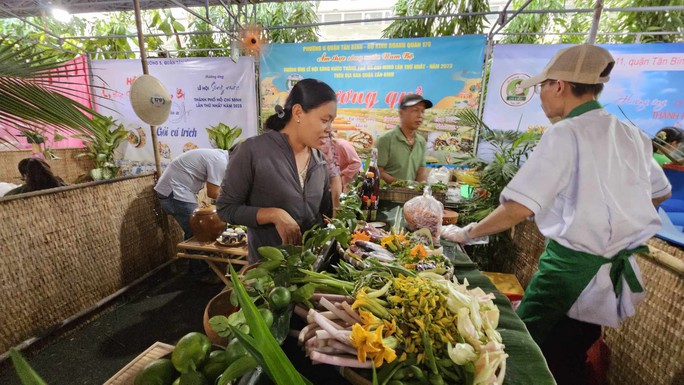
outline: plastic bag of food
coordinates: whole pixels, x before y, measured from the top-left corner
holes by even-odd
[[[422,228],[427,228],[430,232],[432,236],[434,245],[438,247],[442,223],[443,209],[443,204],[431,196],[431,187],[429,185],[425,187],[423,195],[411,199],[406,202],[403,209],[404,218],[410,231],[415,231]]]
[[[443,167],[431,169],[426,183],[430,184],[442,183],[446,185],[449,183],[451,176],[451,172],[447,167],[441,166]]]

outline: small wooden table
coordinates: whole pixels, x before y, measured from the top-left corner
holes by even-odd
[[[242,246],[234,247],[221,246],[214,241],[204,242],[197,241],[193,237],[178,244],[176,258],[183,258],[200,260],[205,261],[220,279],[227,285],[229,285],[229,281],[226,277],[225,271],[222,271],[216,264],[216,262],[237,265],[241,265],[240,270],[248,264],[246,258],[248,254],[248,247],[246,244]],[[188,253],[188,251],[197,251],[205,253],[199,254]]]

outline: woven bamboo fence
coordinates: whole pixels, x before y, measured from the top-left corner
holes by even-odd
[[[684,250],[653,237],[648,243],[652,253],[648,255],[640,255],[637,259],[647,293],[646,298],[636,306],[636,314],[616,329],[604,328],[604,337],[610,351],[610,364],[607,378],[610,385],[684,385]],[[539,256],[544,248],[544,239],[533,222],[526,222],[517,226],[514,235],[514,241],[517,247],[517,257],[515,263],[515,274],[525,288],[536,270]]]
[[[661,240],[654,238],[648,243],[652,253],[637,258],[647,292],[646,298],[636,306],[636,315],[628,319],[618,329],[604,329],[605,340],[611,352],[608,380],[611,385],[631,384],[636,385],[684,385],[684,251]]]
[[[42,335],[64,320],[90,307],[170,259],[172,251],[168,243],[175,245],[182,237],[176,228],[168,238],[164,233],[160,208],[153,189],[155,176],[149,174],[103,182],[94,182],[0,199],[0,306],[0,316],[2,323],[0,330],[0,353],[32,337]]]
[[[54,149],[53,152],[60,159],[47,160],[54,174],[60,177],[67,183],[75,183],[80,176],[88,173],[94,166],[92,159],[86,157],[78,158],[74,158],[75,155],[83,152],[84,148],[64,148],[62,149]],[[14,151],[0,151],[0,182],[7,182],[17,184],[22,184],[17,166],[20,160],[31,156],[31,150],[18,150]]]

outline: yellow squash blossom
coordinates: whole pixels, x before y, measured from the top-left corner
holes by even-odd
[[[353,347],[357,348],[357,358],[359,362],[365,362],[367,357],[367,353],[375,353],[379,351],[374,342],[376,337],[375,333],[370,332],[364,328],[359,324],[357,323],[352,326],[352,332],[350,338]]]

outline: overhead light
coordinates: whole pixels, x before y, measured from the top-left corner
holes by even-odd
[[[71,21],[72,17],[72,15],[67,11],[61,8],[53,7],[52,6],[51,11],[52,17],[56,20],[60,22],[67,23]]]

